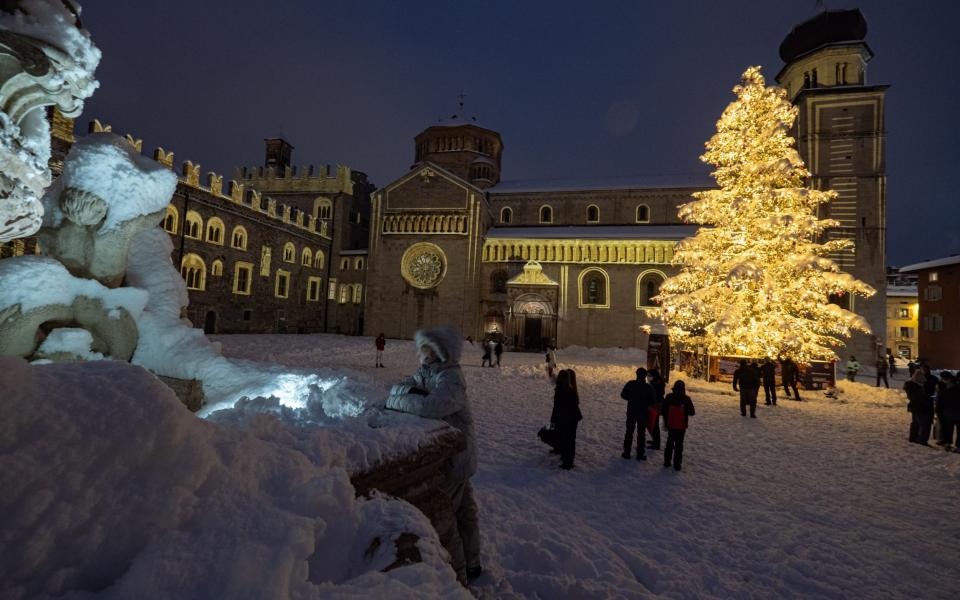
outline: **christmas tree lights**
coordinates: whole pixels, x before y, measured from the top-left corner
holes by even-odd
[[[768,356],[789,356],[801,362],[836,358],[835,348],[855,331],[871,332],[864,318],[829,301],[831,295],[855,294],[870,297],[876,290],[842,271],[828,255],[852,247],[851,240],[820,241],[825,230],[838,225],[837,221],[817,218],[818,206],[834,198],[837,193],[806,188],[810,174],[796,150],[790,131],[798,112],[781,88],[766,86],[759,67],[750,67],[733,90],[737,97],[724,111],[701,159],[712,166],[719,189],[695,193],[696,200],[679,207],[682,220],[703,225],[695,236],[680,243],[673,262],[681,267],[680,272],[662,284],[658,308],[649,311],[663,320],[672,338],[682,344],[701,346],[711,355]]]

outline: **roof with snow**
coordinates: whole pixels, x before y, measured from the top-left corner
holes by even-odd
[[[658,175],[637,177],[578,179],[526,180],[513,180],[503,181],[487,190],[490,194],[580,191],[649,189],[684,189],[688,188],[705,189],[717,187],[711,177],[703,174],[686,174],[684,175]]]
[[[603,226],[562,226],[518,227],[495,227],[488,230],[487,237],[494,239],[591,239],[604,240],[608,239],[623,240],[680,240],[693,236],[699,227],[695,225],[639,225]]]
[[[947,257],[918,263],[899,268],[899,273],[906,273],[924,270],[949,265],[960,264],[960,254]]]
[[[889,297],[918,297],[918,291],[917,286],[909,286],[887,285],[886,295]]]

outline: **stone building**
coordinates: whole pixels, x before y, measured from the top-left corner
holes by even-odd
[[[918,341],[918,318],[919,310],[917,285],[888,285],[886,289],[887,307],[887,326],[886,330],[887,348],[896,356],[910,359],[916,357],[919,350]]]
[[[900,273],[918,275],[919,326],[918,347],[918,356],[927,360],[932,368],[956,370],[960,368],[960,289],[960,255],[952,256],[902,267]]]
[[[835,190],[839,196],[821,208],[821,217],[839,220],[839,226],[827,232],[829,238],[846,238],[854,241],[853,249],[832,256],[845,271],[875,288],[878,292],[871,298],[835,298],[837,303],[865,317],[873,331],[871,335],[857,333],[847,346],[849,352],[862,357],[875,356],[885,348],[886,313],[885,284],[886,206],[886,162],[885,95],[888,85],[868,84],[867,67],[874,54],[866,42],[867,24],[859,10],[825,10],[794,28],[780,44],[779,53],[785,64],[776,77],[800,111],[795,132],[799,152],[812,174],[814,188]]]

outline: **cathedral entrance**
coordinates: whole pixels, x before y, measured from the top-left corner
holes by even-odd
[[[511,309],[509,317],[509,334],[513,341],[515,349],[529,351],[543,351],[553,340],[556,330],[556,314],[549,302],[539,294],[528,293],[517,298]]]

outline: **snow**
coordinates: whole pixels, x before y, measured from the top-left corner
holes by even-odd
[[[956,264],[960,264],[960,254],[938,259],[930,260],[905,266],[899,269],[899,273],[909,273],[943,266],[947,266]]]
[[[684,225],[654,225],[638,224],[622,226],[550,226],[528,227],[495,227],[488,230],[487,235],[488,239],[571,239],[575,240],[602,239],[669,240],[682,240],[692,236],[698,231],[698,226]]]
[[[177,184],[177,178],[174,173],[160,164],[140,154],[124,139],[111,133],[94,133],[79,139],[72,147],[64,163],[63,173],[45,195],[43,199],[45,210],[44,225],[50,227],[58,226],[64,217],[60,207],[60,194],[64,188],[74,188],[94,194],[105,201],[108,209],[99,230],[105,233],[138,216],[156,213],[167,206]]]
[[[907,443],[909,417],[901,388],[905,369],[891,383],[897,390],[879,390],[863,383],[840,382],[838,400],[808,391],[802,404],[780,398],[778,407],[759,406],[757,420],[740,418],[737,397],[729,386],[684,379],[698,410],[687,436],[683,472],[662,469],[660,452],[650,452],[647,463],[620,459],[625,408],[618,392],[639,364],[636,359],[583,349],[560,349],[560,367],[576,369],[584,419],[578,431],[576,469],[565,473],[536,437],[536,431],[549,419],[552,391],[543,374],[543,354],[505,353],[501,369],[480,368],[480,346],[465,346],[465,371],[477,429],[480,468],[473,480],[479,505],[485,574],[470,588],[480,598],[631,598],[657,596],[676,598],[906,597],[953,598],[952,578],[960,548],[955,509],[960,503],[960,456]],[[382,391],[415,368],[412,342],[387,340],[384,369],[376,369],[372,338],[312,336],[217,336],[228,356],[275,361],[297,366],[321,364],[358,370]]]
[[[377,495],[357,500],[347,470],[306,455],[292,439],[283,438],[284,424],[265,417],[243,427],[198,419],[179,403],[171,391],[145,370],[117,361],[31,366],[19,359],[0,358],[0,410],[5,416],[0,422],[0,593],[3,598],[69,597],[126,598],[292,598],[367,597],[374,592],[389,598],[468,597],[443,561],[443,551],[427,519],[409,504]],[[423,563],[382,573],[378,572],[393,561],[393,540],[405,531],[417,535]],[[326,430],[315,429],[313,438],[324,438]],[[378,549],[370,548],[375,537],[382,540]],[[349,447],[346,437],[334,446]]]
[[[38,354],[42,356],[49,356],[61,353],[67,354],[81,360],[101,360],[105,357],[97,352],[92,351],[93,337],[88,330],[77,328],[58,328],[51,331],[38,348]]]
[[[56,89],[67,82],[76,88],[75,93],[78,98],[90,97],[99,84],[92,76],[101,58],[101,52],[93,43],[88,32],[77,27],[77,19],[67,8],[66,3],[61,0],[20,0],[19,5],[20,12],[13,14],[0,12],[0,28],[44,41],[65,52],[68,60],[61,60],[58,66],[60,70],[59,79],[55,79],[47,86],[51,89]],[[80,102],[75,111],[65,110],[66,116],[77,117],[82,106]]]
[[[492,194],[555,192],[649,189],[660,189],[713,188],[717,185],[711,178],[700,174],[686,174],[682,175],[655,175],[636,177],[617,177],[582,179],[505,180],[487,190]]]
[[[740,418],[737,397],[729,386],[684,378],[697,409],[686,438],[684,471],[661,468],[657,451],[644,463],[620,459],[624,406],[618,392],[644,358],[639,350],[564,348],[559,351],[560,367],[576,369],[584,419],[578,431],[576,469],[565,473],[534,435],[549,417],[552,389],[543,373],[543,355],[507,352],[501,368],[479,368],[481,346],[465,345],[464,368],[477,429],[480,469],[473,479],[479,505],[484,573],[470,588],[478,598],[628,598],[909,597],[952,598],[960,538],[955,512],[960,500],[960,455],[907,443],[908,415],[901,371],[890,390],[840,381],[836,399],[808,391],[802,404],[781,398],[778,407],[758,407],[758,420]],[[276,399],[254,398],[202,421],[191,415],[145,371],[117,361],[27,367],[23,361],[4,359],[0,370],[0,404],[0,504],[0,596],[48,596],[72,590],[82,597],[452,597],[459,591],[422,516],[403,503],[381,498],[354,500],[347,473],[414,448],[437,423],[374,410],[333,422],[310,401],[304,408],[283,407]],[[283,364],[290,370],[322,368],[364,386],[371,407],[416,366],[412,341],[387,340],[383,369],[376,368],[373,338],[326,335],[214,335],[230,360]],[[392,559],[388,543],[364,559],[371,538],[391,539],[404,530],[418,533],[425,564],[379,573]]]
[[[62,264],[51,258],[39,256],[20,256],[0,261],[0,281],[4,282],[0,289],[0,310],[19,304],[23,312],[42,306],[57,304],[70,305],[78,296],[99,299],[107,310],[124,308],[136,319],[142,312],[147,302],[147,293],[140,289],[126,288],[109,289],[95,280],[74,278]]]

